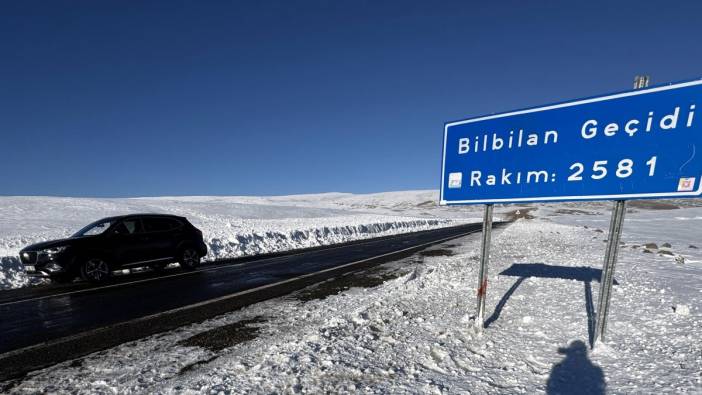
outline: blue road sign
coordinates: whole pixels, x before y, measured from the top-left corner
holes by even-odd
[[[702,114],[695,114],[698,102],[702,107],[702,80],[631,91],[447,123],[445,127],[442,165],[441,204],[473,204],[556,201],[695,197],[702,195],[702,152],[697,154],[697,147],[702,150]]]

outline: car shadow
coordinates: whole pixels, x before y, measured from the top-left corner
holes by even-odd
[[[564,359],[555,365],[552,369],[546,384],[546,393],[555,395],[558,394],[583,394],[596,395],[605,394],[606,390],[606,385],[603,370],[598,366],[592,363],[588,357],[588,351],[586,346],[581,340],[577,340],[570,343],[568,347],[558,349],[559,354],[565,355]]]
[[[588,322],[588,339],[591,346],[594,340],[595,318],[595,311],[592,293],[592,288],[591,283],[595,281],[599,282],[601,277],[602,270],[584,266],[578,267],[552,265],[540,263],[516,263],[500,273],[499,275],[519,277],[517,280],[502,297],[498,303],[492,315],[485,321],[484,326],[486,328],[499,319],[503,309],[509,299],[523,282],[528,278],[533,277],[562,279],[580,281],[584,283],[584,288],[586,311]],[[614,284],[618,284],[615,278]]]

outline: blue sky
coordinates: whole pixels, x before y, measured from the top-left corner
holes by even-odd
[[[360,193],[393,190],[438,188],[443,122],[462,118],[628,89],[637,73],[650,74],[654,84],[702,77],[701,2],[488,2],[291,1],[143,1],[17,1],[0,3],[0,195],[123,196],[194,195],[269,195],[339,191]]]

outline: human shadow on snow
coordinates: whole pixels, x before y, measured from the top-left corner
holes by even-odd
[[[520,277],[517,280],[503,296],[497,305],[492,315],[485,320],[484,327],[487,328],[499,318],[501,313],[507,302],[524,280],[531,277],[549,278],[582,281],[584,285],[584,289],[586,306],[586,312],[588,320],[588,334],[590,345],[594,342],[595,312],[593,300],[591,282],[595,281],[599,282],[601,277],[601,270],[589,267],[583,267],[558,266],[539,263],[516,263],[499,274],[499,275]],[[619,284],[615,279],[613,284]]]
[[[581,341],[577,340],[570,343],[567,348],[559,348],[558,352],[565,355],[565,358],[554,366],[547,381],[546,388],[546,392],[551,395],[564,394],[585,394],[596,395],[605,394],[606,386],[603,370],[589,360],[587,346]]]

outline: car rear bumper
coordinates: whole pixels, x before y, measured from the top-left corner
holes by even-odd
[[[202,258],[203,257],[206,256],[208,251],[207,245],[203,242],[200,242],[198,246],[198,252]]]

